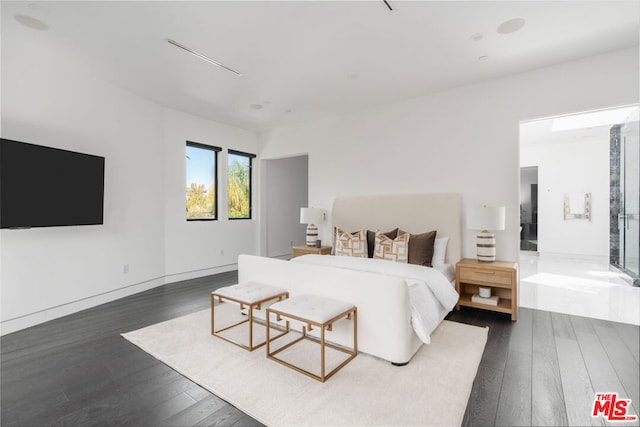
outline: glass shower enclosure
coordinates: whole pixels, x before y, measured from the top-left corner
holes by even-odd
[[[610,200],[611,206],[610,229],[610,261],[612,265],[630,275],[634,280],[634,285],[640,285],[640,143],[640,110],[637,106],[623,123],[613,126],[610,131],[610,165],[611,187]]]

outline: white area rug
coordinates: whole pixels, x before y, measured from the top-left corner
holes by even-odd
[[[488,329],[453,322],[445,321],[433,332],[431,345],[423,345],[407,366],[393,367],[389,362],[361,353],[324,384],[265,358],[264,346],[251,353],[210,334],[210,309],[199,312],[124,334],[123,337],[190,379],[268,426],[296,426],[311,425],[334,426],[402,426],[461,425],[477,370],[486,342]],[[231,304],[216,306],[216,315],[230,315],[238,309]],[[312,343],[309,355],[319,353],[318,347]]]

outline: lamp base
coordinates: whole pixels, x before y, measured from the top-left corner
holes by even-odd
[[[477,257],[479,262],[494,262],[496,259],[496,252],[495,237],[494,233],[483,230],[477,236]]]
[[[318,236],[318,229],[316,225],[312,224],[308,224],[306,234],[306,245],[309,247],[315,247],[316,245],[317,240]]]

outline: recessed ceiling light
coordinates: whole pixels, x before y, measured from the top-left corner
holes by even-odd
[[[481,55],[483,56],[480,56],[479,55],[478,60],[483,61],[487,60],[489,57],[486,55]]]
[[[515,32],[519,30],[524,26],[526,21],[522,18],[514,18],[504,22],[497,27],[497,32],[501,34],[509,34]]]
[[[203,60],[233,73],[239,76],[243,75],[239,72],[234,70],[217,61],[212,59],[205,55],[195,51],[171,39],[165,39],[168,43],[174,46],[184,50],[193,55]]]
[[[287,109],[286,108],[285,113],[290,113],[293,111],[291,109]]]
[[[263,105],[259,104],[252,104],[248,106],[252,109],[259,110],[263,108]]]
[[[476,41],[481,41],[479,40],[483,39],[483,34],[481,33],[474,33],[470,38],[471,40]]]
[[[45,22],[33,17],[26,15],[20,14],[16,14],[15,18],[19,23],[29,28],[41,31],[48,30],[49,26]]]

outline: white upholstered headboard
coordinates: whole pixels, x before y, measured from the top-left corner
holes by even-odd
[[[332,211],[332,226],[351,232],[362,229],[377,230],[385,232],[396,227],[413,234],[437,230],[437,237],[449,237],[445,261],[449,264],[454,264],[461,259],[462,248],[461,235],[461,195],[456,193],[435,193],[431,194],[416,194],[372,196],[340,197],[334,200]]]

